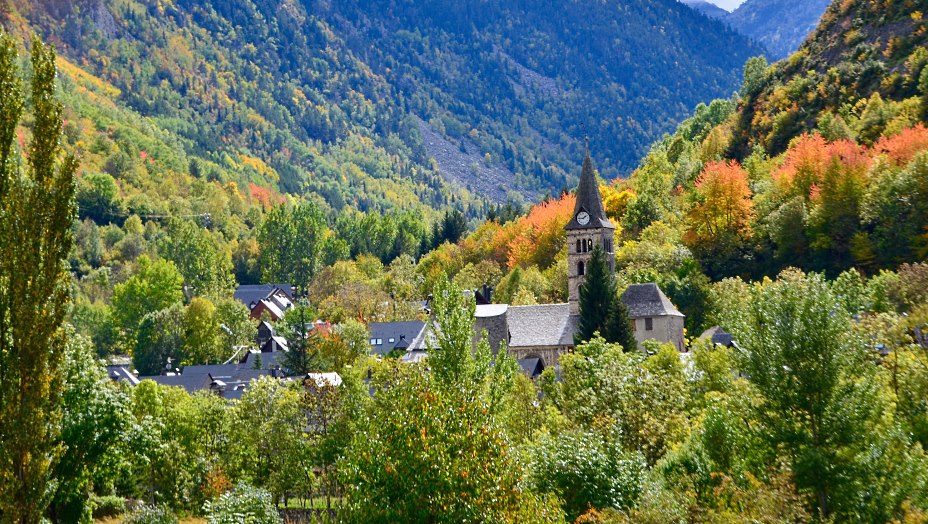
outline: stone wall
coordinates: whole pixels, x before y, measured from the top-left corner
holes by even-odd
[[[639,349],[642,349],[642,343],[647,340],[656,340],[663,343],[671,343],[681,352],[685,351],[684,332],[684,317],[674,316],[660,316],[658,317],[651,317],[652,321],[652,330],[646,330],[646,318],[640,318],[634,319],[635,329],[635,337],[638,343]]]
[[[509,348],[509,354],[516,359],[521,359],[539,357],[542,359],[545,368],[559,365],[559,356],[570,352],[573,348],[569,346],[536,346],[534,347],[523,347]]]

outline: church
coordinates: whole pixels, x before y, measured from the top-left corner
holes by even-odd
[[[494,351],[504,346],[525,368],[538,369],[558,364],[560,355],[572,351],[580,314],[579,292],[585,278],[586,268],[595,246],[599,245],[605,252],[609,266],[614,274],[615,268],[614,240],[615,227],[606,215],[591,160],[587,151],[576,193],[577,197],[573,216],[564,229],[568,246],[569,298],[568,303],[520,306],[501,304],[476,305],[474,330],[479,334],[485,331]],[[684,317],[654,283],[630,285],[620,297],[628,308],[639,350],[645,340],[652,340],[673,344],[680,352],[685,351],[684,332]],[[410,350],[409,357],[424,356],[424,346]],[[417,344],[423,346],[422,337],[418,337]]]

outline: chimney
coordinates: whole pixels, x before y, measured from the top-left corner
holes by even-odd
[[[488,304],[493,304],[492,296],[493,288],[484,283],[482,289],[482,293],[485,300]]]

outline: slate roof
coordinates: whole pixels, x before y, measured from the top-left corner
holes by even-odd
[[[569,314],[569,304],[549,304],[547,305],[513,306],[508,307],[508,324],[510,336],[509,347],[515,348],[522,347],[545,346],[573,346],[579,316]]]
[[[593,229],[600,228],[615,229],[615,227],[607,217],[603,206],[598,183],[596,179],[589,151],[587,150],[584,159],[580,178],[576,193],[576,202],[574,212],[570,222],[565,226],[565,230],[582,229]],[[582,209],[590,214],[590,220],[588,224],[582,225],[578,222],[576,216]]]
[[[109,365],[105,368],[110,379],[116,382],[126,382],[133,386],[138,384],[140,381],[130,369],[130,368],[124,365]]]
[[[288,350],[288,342],[284,337],[277,335],[273,335],[264,343],[260,349],[261,353],[272,353],[286,351]]]
[[[292,298],[292,286],[289,284],[261,284],[259,285],[241,285],[233,293],[234,298],[244,304],[250,309],[260,301],[268,297],[274,290],[279,289],[285,293],[288,297]]]
[[[249,368],[253,368],[256,360],[260,355],[261,363],[261,369],[266,369],[283,368],[283,364],[282,362],[286,353],[282,351],[275,352],[263,353],[260,351],[249,351],[245,356],[241,363],[242,366]]]
[[[208,388],[211,381],[208,374],[202,374],[197,373],[189,375],[175,375],[153,376],[139,377],[140,380],[151,380],[161,385],[168,386],[183,387],[189,393],[194,393],[200,390]]]
[[[342,379],[338,373],[332,372],[325,373],[308,373],[303,380],[312,380],[316,383],[318,387],[323,387],[329,385],[336,387],[340,386],[342,383]]]
[[[633,319],[647,317],[672,316],[684,317],[667,298],[656,284],[652,283],[634,284],[628,286],[621,298],[628,308],[630,315]]]
[[[389,322],[369,323],[370,340],[380,340],[380,344],[371,344],[371,354],[385,355],[394,349],[407,349],[411,347],[416,348],[421,344],[425,323],[421,321],[407,321],[403,322]]]
[[[275,376],[276,371],[267,369],[252,369],[246,365],[234,364],[217,364],[215,365],[201,365],[185,366],[180,375],[174,375],[139,377],[140,380],[151,379],[160,385],[182,387],[189,393],[217,388],[221,389],[223,398],[239,398],[241,393],[232,394],[233,391],[243,391],[251,381],[262,376]]]
[[[699,338],[702,339],[710,339],[713,344],[731,347],[733,343],[733,339],[731,334],[727,332],[719,326],[715,326],[709,329],[708,329],[701,334]]]
[[[524,359],[519,359],[518,362],[521,368],[522,372],[526,374],[529,378],[534,378],[541,374],[544,370],[544,366],[540,358],[528,358]]]

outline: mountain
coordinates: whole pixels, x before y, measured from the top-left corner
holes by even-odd
[[[731,94],[740,82],[742,62],[762,50],[741,36],[671,0],[614,2],[581,1],[395,1],[251,0],[210,1],[10,0],[5,25],[39,33],[57,46],[63,59],[114,88],[112,103],[131,110],[178,139],[178,159],[203,161],[201,167],[219,178],[251,183],[274,191],[320,195],[332,208],[385,209],[422,205],[440,207],[479,199],[536,198],[571,185],[586,134],[603,154],[599,166],[608,178],[629,173],[652,140],[671,129],[699,102]],[[124,137],[112,153],[138,155]]]
[[[774,60],[784,58],[796,50],[815,28],[831,0],[747,0],[731,13],[705,0],[679,0],[692,9],[709,17],[723,22],[733,29],[761,44],[767,51],[766,55]]]
[[[733,28],[764,45],[774,59],[784,58],[796,50],[815,28],[831,0],[747,0],[723,19]]]
[[[682,3],[699,12],[711,18],[722,20],[727,20],[730,14],[730,12],[716,5],[705,0],[681,0]]]

